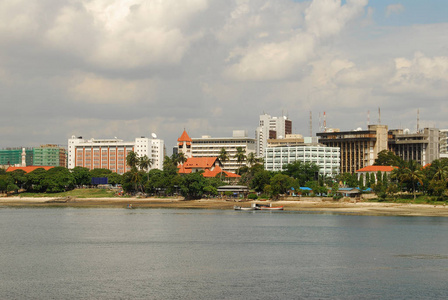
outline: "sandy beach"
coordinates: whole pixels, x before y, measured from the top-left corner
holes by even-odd
[[[223,209],[232,210],[234,205],[248,207],[254,202],[265,204],[271,201],[253,201],[235,202],[234,200],[216,199],[209,199],[193,200],[187,201],[182,198],[49,198],[2,197],[0,200],[0,207],[86,207],[97,208],[101,207],[114,208],[126,208],[128,204],[132,204],[133,208],[177,208],[200,209]],[[407,204],[391,203],[369,202],[357,202],[347,199],[339,201],[324,201],[319,198],[302,198],[297,201],[272,201],[273,206],[284,206],[284,211],[298,211],[314,213],[329,213],[363,215],[392,216],[429,216],[448,217],[448,208],[443,205]]]

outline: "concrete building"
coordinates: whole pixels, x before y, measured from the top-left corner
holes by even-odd
[[[311,145],[303,145],[300,146],[269,147],[265,149],[265,169],[271,171],[279,171],[283,170],[284,165],[298,161],[306,163],[314,163],[319,166],[321,175],[332,177],[340,173],[340,149],[337,147],[328,147],[321,145],[309,146]]]
[[[71,169],[77,166],[84,167],[91,169],[101,168],[108,169],[119,174],[123,174],[131,169],[126,163],[126,158],[130,151],[134,151],[140,157],[145,155],[152,160],[152,164],[151,169],[162,169],[165,152],[163,140],[153,138],[151,139],[143,137],[137,138],[133,141],[127,142],[117,138],[111,139],[94,139],[86,140],[81,137],[72,136],[68,141],[68,168]]]
[[[5,169],[11,166],[17,166],[15,167],[24,166],[28,166],[33,165],[33,148],[7,148],[5,149],[0,149],[0,166]]]
[[[287,134],[292,134],[292,121],[285,116],[279,117],[272,117],[267,114],[263,114],[265,115],[260,115],[259,126],[257,127],[255,135],[256,139],[256,157],[264,157],[264,151],[267,147],[268,139],[281,139],[285,138]]]
[[[398,129],[389,131],[389,150],[393,152],[398,156],[407,161],[412,160],[416,161],[423,166],[439,158],[439,129],[435,128],[425,128],[415,133],[411,133],[407,130]]]
[[[388,149],[388,129],[387,125],[369,125],[367,130],[363,130],[359,128],[356,130],[339,132],[341,131],[328,129],[324,132],[316,133],[319,138],[319,142],[329,147],[336,147],[340,148],[340,172],[344,173],[346,172],[353,173],[357,170],[373,164],[380,151]]]
[[[39,147],[33,148],[33,166],[58,166],[67,167],[67,152],[65,148],[60,146],[51,144],[43,145]]]
[[[182,152],[186,158],[197,157],[217,157],[220,155],[221,149],[225,149],[229,158],[227,162],[222,162],[222,170],[235,173],[241,165],[237,161],[235,157],[238,147],[241,147],[245,152],[246,157],[250,153],[255,153],[255,139],[247,137],[247,131],[241,130],[234,130],[232,137],[226,137],[216,138],[205,135],[200,138],[190,138],[185,130],[182,135],[178,140],[178,153]]]
[[[448,158],[448,129],[441,129],[439,132],[439,158]]]

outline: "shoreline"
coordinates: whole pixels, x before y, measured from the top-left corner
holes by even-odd
[[[95,208],[126,208],[128,204],[132,204],[133,208],[137,209],[142,208],[166,208],[189,209],[214,209],[233,210],[234,205],[249,207],[251,203],[269,203],[270,201],[251,201],[237,202],[232,200],[216,199],[184,200],[181,198],[72,198],[70,197],[64,198],[42,197],[44,198],[22,197],[0,197],[0,208],[39,207],[62,207]],[[289,200],[271,201],[275,206],[284,206],[284,211],[308,212],[313,213],[325,213],[380,216],[416,216],[439,217],[448,217],[448,207],[441,205],[389,203],[381,202],[324,201],[318,198],[308,198],[299,200]]]

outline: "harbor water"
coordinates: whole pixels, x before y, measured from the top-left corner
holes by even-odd
[[[293,212],[247,212],[224,210],[168,209],[42,208],[0,208],[0,299],[448,299],[448,219],[439,217],[389,217]]]

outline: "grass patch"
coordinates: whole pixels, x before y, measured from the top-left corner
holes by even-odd
[[[384,202],[391,203],[412,204],[420,204],[441,205],[447,205],[448,201],[445,199],[447,198],[441,199],[439,197],[426,195],[418,196],[414,201],[414,199],[412,195],[404,195],[404,197],[401,196],[397,198],[393,198],[387,197],[386,199],[376,198],[370,199],[367,201],[372,202]]]
[[[59,193],[33,193],[25,192],[20,194],[20,197],[34,197],[38,198],[43,197],[64,197],[87,198],[109,198],[118,197],[114,191],[106,189],[75,189],[70,191]]]

